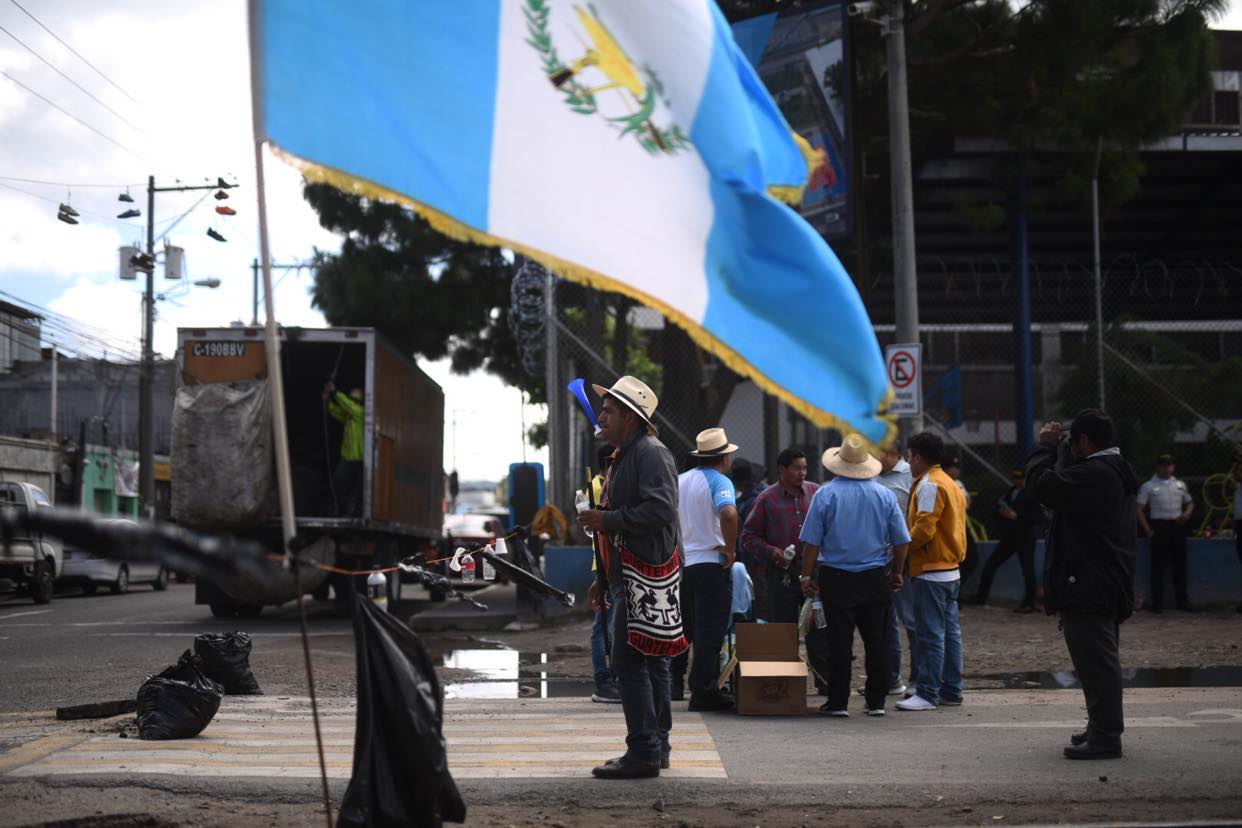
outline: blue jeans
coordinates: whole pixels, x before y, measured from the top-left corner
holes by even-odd
[[[614,609],[611,605],[607,610],[595,611],[591,635],[591,654],[595,685],[597,690],[616,682],[608,660],[608,638],[607,631],[614,615]]]
[[[910,685],[914,684],[916,680],[913,652],[916,635],[912,601],[912,589],[907,575],[906,583],[900,591],[890,593],[892,611],[889,615],[886,627],[886,641],[888,649],[889,664],[891,668],[887,689],[902,686],[901,665],[902,647],[901,632],[904,628],[911,652],[911,662]]]
[[[949,701],[961,701],[963,693],[963,654],[958,612],[958,600],[960,581],[936,582],[916,577],[910,580],[916,629],[913,658],[917,695],[934,704],[938,704],[942,698]]]
[[[637,762],[656,763],[670,752],[669,735],[671,728],[670,673],[670,658],[666,656],[646,656],[628,644],[626,619],[627,613],[625,594],[616,586],[611,596],[613,608],[612,668],[617,681],[627,728],[626,757]]]

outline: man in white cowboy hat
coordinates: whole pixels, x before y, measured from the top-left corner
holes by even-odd
[[[867,681],[865,689],[865,712],[870,716],[882,716],[889,683],[886,625],[890,606],[890,589],[902,585],[901,573],[910,537],[904,516],[892,491],[875,480],[881,471],[881,463],[869,454],[864,437],[850,433],[839,448],[826,450],[821,462],[835,477],[831,484],[821,487],[813,499],[800,535],[805,545],[800,583],[806,597],[821,596],[827,618],[828,659],[827,700],[819,712],[834,717],[847,717],[850,691],[850,656],[856,627],[864,644]],[[817,560],[820,566],[817,584],[812,575]]]
[[[680,575],[677,472],[672,455],[658,439],[652,419],[659,401],[649,387],[634,377],[623,376],[610,388],[592,386],[604,401],[599,415],[600,439],[618,447],[602,490],[601,508],[578,513],[579,525],[599,534],[602,566],[588,596],[594,610],[613,605],[612,662],[627,726],[626,753],[592,770],[596,778],[619,779],[654,777],[669,766],[671,715],[669,681],[670,657],[685,651],[678,593]]]
[[[690,453],[697,466],[679,476],[679,517],[684,555],[684,565],[680,596],[686,637],[694,649],[694,661],[691,669],[689,711],[729,709],[734,700],[716,687],[720,651],[729,627],[732,607],[732,566],[735,558],[739,519],[733,485],[728,475],[737,446],[730,443],[723,428],[709,428],[696,435],[696,451]],[[674,659],[672,665],[672,693],[674,699],[680,698],[688,659],[685,652]]]

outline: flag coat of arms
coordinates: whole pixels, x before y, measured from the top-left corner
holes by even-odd
[[[813,153],[790,129],[729,31],[713,0],[457,0],[448,4],[399,0],[251,0],[251,31],[257,139],[266,141],[309,176],[358,193],[408,204],[440,230],[458,238],[511,248],[551,267],[559,276],[629,295],[659,310],[732,368],[779,396],[819,425],[860,432],[875,444],[891,439],[893,421],[883,413],[890,392],[879,347],[858,292],[826,242],[780,198],[797,200],[808,177]]]

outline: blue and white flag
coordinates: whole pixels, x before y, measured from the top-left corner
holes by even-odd
[[[252,0],[252,44],[258,133],[310,176],[365,195],[405,202],[446,234],[508,248],[538,259],[563,277],[629,295],[661,311],[730,367],[782,398],[819,425],[859,431],[876,444],[892,437],[892,420],[881,412],[890,394],[881,353],[860,296],[829,246],[800,216],[773,196],[796,200],[808,176],[808,156],[735,42],[714,0],[459,0],[447,3],[392,0]]]

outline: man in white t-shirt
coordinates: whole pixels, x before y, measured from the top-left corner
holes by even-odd
[[[696,437],[697,450],[690,454],[698,466],[679,476],[678,508],[684,558],[680,595],[684,633],[694,652],[690,675],[689,711],[729,709],[734,699],[718,690],[719,656],[730,623],[732,604],[731,568],[734,562],[738,532],[738,517],[733,486],[728,476],[736,446],[730,443],[723,429],[713,428],[702,432]],[[674,658],[672,665],[671,694],[674,701],[684,697],[684,680],[688,658],[684,653]]]
[[[1177,608],[1186,611],[1195,610],[1188,600],[1186,536],[1187,523],[1194,511],[1194,501],[1186,484],[1174,476],[1175,465],[1172,455],[1165,453],[1158,457],[1155,475],[1141,485],[1137,497],[1137,516],[1140,529],[1150,543],[1151,562],[1150,575],[1151,596],[1148,607],[1154,614],[1163,610],[1164,574],[1166,569],[1171,570]]]

